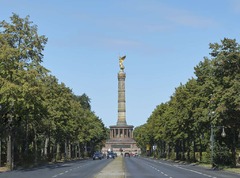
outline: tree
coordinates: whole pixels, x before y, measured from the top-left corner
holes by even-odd
[[[240,126],[240,121],[239,117],[240,113],[240,89],[239,91],[240,83],[240,45],[233,39],[224,38],[220,44],[216,43],[210,45],[210,49],[212,50],[211,55],[213,63],[214,71],[214,79],[215,83],[214,96],[216,104],[216,109],[218,116],[217,124],[220,124],[226,127],[227,138],[224,142],[230,141],[227,143],[232,152],[232,158],[233,166],[236,166],[236,150],[237,136],[239,131],[238,129]]]
[[[25,122],[25,129],[26,139],[28,136],[29,119],[31,119],[31,115],[37,114],[35,109],[37,104],[41,105],[40,98],[36,97],[36,95],[41,89],[41,80],[48,71],[44,67],[40,65],[42,61],[43,56],[42,52],[47,41],[46,37],[37,35],[37,27],[30,22],[28,16],[23,19],[14,13],[11,18],[11,24],[4,21],[0,21],[0,39],[1,45],[0,47],[2,52],[0,57],[1,59],[0,71],[1,83],[1,106],[8,108],[4,118],[12,126],[9,130],[8,149],[8,166],[12,169],[13,162],[12,161],[12,134],[13,134],[12,130],[19,128],[19,122]],[[28,143],[26,143],[25,151],[28,151]],[[25,117],[20,117],[22,113],[26,113]]]
[[[91,110],[91,104],[90,106],[91,100],[85,93],[80,96],[76,96],[77,99],[80,103],[83,109],[86,109]]]
[[[100,119],[91,111],[90,98],[85,94],[77,96],[63,83],[59,84],[57,78],[49,74],[49,71],[41,65],[43,57],[43,51],[48,38],[38,35],[37,30],[37,26],[32,24],[29,20],[29,16],[22,18],[13,13],[10,24],[4,21],[0,22],[0,117],[0,145],[7,145],[7,148],[3,147],[3,151],[7,153],[7,164],[11,170],[13,167],[13,160],[23,165],[25,163],[36,163],[39,161],[53,161],[65,158],[73,158],[80,157],[80,143],[91,145],[93,149],[100,149],[106,136],[106,129]]]
[[[202,151],[207,151],[210,135],[210,125],[217,125],[224,126],[227,134],[227,140],[220,137],[215,138],[217,148],[224,148],[232,152],[231,161],[225,161],[225,165],[231,162],[233,166],[236,166],[236,146],[238,142],[237,134],[239,134],[240,120],[239,121],[240,110],[240,46],[235,39],[230,39],[224,38],[219,44],[217,43],[210,44],[210,58],[206,57],[194,68],[196,77],[191,79],[185,84],[181,84],[175,90],[169,101],[161,104],[156,107],[145,124],[136,129],[136,140],[139,145],[143,145],[151,142],[164,143],[168,148],[168,155],[174,147],[177,156],[176,159],[184,159],[185,153],[187,151],[187,159],[191,161],[191,151],[193,154],[193,160],[195,160],[195,151],[200,150],[200,161],[202,156]],[[227,152],[220,152],[214,155],[219,155],[225,159],[228,155]],[[220,163],[224,160],[219,159],[213,158]],[[214,111],[214,116],[210,115]],[[146,137],[149,139],[142,139]],[[182,151],[182,157],[180,154]]]

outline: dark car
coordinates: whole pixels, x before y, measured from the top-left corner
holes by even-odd
[[[107,154],[107,159],[115,159],[115,154],[111,152]]]
[[[103,157],[102,153],[98,152],[96,152],[95,154],[94,152],[93,159],[94,160],[99,159],[100,161]]]

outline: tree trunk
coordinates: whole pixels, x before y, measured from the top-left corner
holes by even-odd
[[[176,155],[176,160],[180,160],[181,158],[180,153],[179,155],[180,149],[179,148],[181,145],[181,141],[176,141],[176,147],[175,145]]]
[[[196,143],[194,139],[193,144],[193,159],[195,163],[196,160]]]
[[[164,158],[166,158],[166,143],[167,142],[163,141],[163,150]]]
[[[27,116],[26,124],[26,128],[25,141],[24,156],[24,158],[27,158],[28,156],[29,144],[28,144],[29,130],[28,122],[28,118]]]
[[[77,160],[78,156],[78,144],[75,143],[75,157]]]
[[[167,143],[168,148],[166,149],[168,149],[167,153],[168,157],[167,155],[168,159],[170,159],[170,145],[171,144]]]
[[[68,159],[71,159],[72,157],[72,153],[71,155],[72,151],[71,142],[69,142],[68,147]]]
[[[52,151],[51,142],[51,135],[49,130],[48,146],[47,147],[47,155],[48,161],[51,161],[52,157],[51,155]]]
[[[49,138],[47,138],[45,139],[44,152],[44,156],[47,157],[48,155],[48,147],[49,143],[47,142],[49,142]]]
[[[200,138],[200,163],[202,160],[202,143]]]
[[[64,159],[65,161],[68,157],[68,140],[66,140],[65,143],[65,150]]]
[[[182,160],[185,160],[185,142],[186,141],[182,140]]]
[[[12,167],[13,164],[12,155],[12,137],[10,132],[8,137],[7,144],[7,167],[11,170],[13,169],[13,165]]]
[[[187,153],[187,159],[189,162],[191,158],[190,157],[191,148],[192,144],[191,146],[191,142],[188,138],[187,141],[187,151],[186,149]]]
[[[232,154],[232,159],[233,165],[235,168],[237,164],[236,159],[236,135],[234,130],[234,134],[232,148],[231,150]]]
[[[56,161],[61,159],[60,152],[60,145],[61,144],[57,143],[57,147],[56,156]]]
[[[81,158],[81,154],[80,143],[78,141],[78,157]]]
[[[35,128],[34,130],[34,163],[37,164],[38,158],[38,151],[37,140],[37,136]]]
[[[2,160],[2,156],[1,158],[2,152],[2,137],[0,137],[0,168],[2,165],[1,164]]]

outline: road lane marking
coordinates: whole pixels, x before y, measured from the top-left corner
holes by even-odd
[[[192,172],[197,174],[202,175],[206,177],[213,178],[217,178],[217,177],[207,174],[205,174],[201,172],[185,168],[184,168],[179,165],[173,164],[165,163],[158,161],[147,158],[143,158],[149,160],[152,162],[153,162],[169,166],[173,167],[173,166],[180,169]],[[162,171],[161,173],[163,174]]]
[[[159,172],[161,172],[161,174],[167,177],[172,178],[174,177],[172,177],[167,174],[163,172],[157,168],[148,163],[142,163],[150,167],[156,171]]]
[[[61,176],[68,173],[69,172],[73,170],[81,168],[90,164],[92,163],[88,163],[84,164],[84,165],[73,168],[70,169],[65,171],[66,172],[62,172],[52,176],[52,178],[57,178],[55,177]],[[64,164],[61,166],[72,165],[70,164]]]
[[[213,178],[217,178],[217,177],[209,175],[210,174],[205,174],[201,172],[189,169],[181,167],[180,165],[175,165],[177,164],[173,165],[168,163],[164,163],[159,161],[154,160],[153,162],[156,162],[157,164],[157,162],[161,164],[173,167],[173,166],[177,168],[192,172],[198,174],[208,177]],[[147,159],[151,161],[153,160],[149,159]]]
[[[189,169],[185,168],[182,167],[178,165],[173,165],[176,167],[180,169],[192,172],[198,174],[208,177],[213,178],[217,178],[217,177],[206,174],[205,174],[201,172]]]

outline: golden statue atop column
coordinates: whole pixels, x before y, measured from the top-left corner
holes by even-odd
[[[120,70],[123,71],[124,71],[124,67],[123,62],[125,60],[126,56],[122,56],[124,57],[119,57],[119,62]]]

